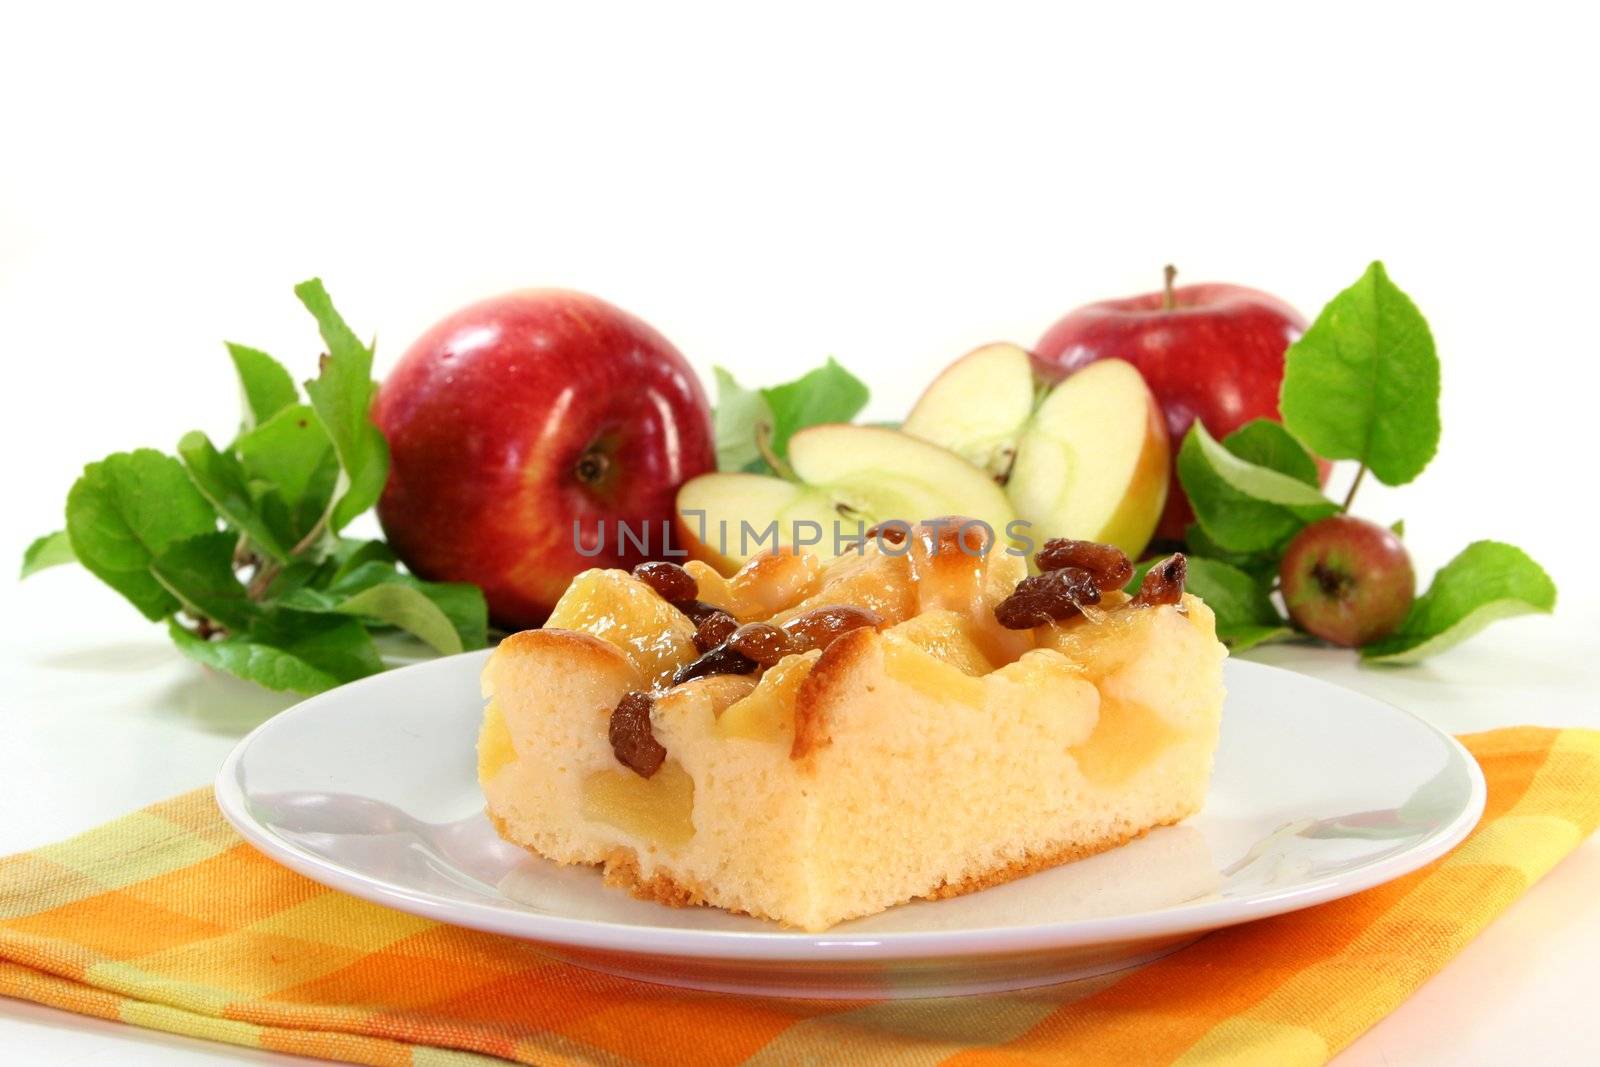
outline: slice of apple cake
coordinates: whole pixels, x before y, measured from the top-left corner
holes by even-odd
[[[1218,736],[1224,655],[1209,608],[1183,590],[1184,558],[1175,556],[1150,569],[1137,595],[1123,593],[1133,568],[1114,547],[1069,541],[1047,542],[1031,578],[1022,557],[973,542],[959,520],[933,520],[824,563],[804,553],[759,556],[730,578],[696,562],[586,572],[575,579],[543,629],[511,635],[492,655],[482,678],[487,705],[479,743],[479,776],[490,816],[502,836],[554,861],[603,865],[608,881],[665,904],[708,904],[815,931],[910,900],[962,894],[1118,845],[1200,809]]]

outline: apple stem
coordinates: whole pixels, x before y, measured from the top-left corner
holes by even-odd
[[[1177,271],[1176,265],[1168,264],[1163,269],[1164,280],[1163,309],[1170,312],[1176,308],[1176,300],[1174,290],[1174,284]]]
[[[280,568],[273,562],[263,562],[258,565],[246,589],[247,598],[252,601],[259,601],[268,587],[280,572]]]
[[[1362,463],[1359,467],[1343,502],[1341,506],[1341,513],[1347,513],[1350,509],[1359,487],[1367,471],[1366,463]]]
[[[786,461],[778,456],[773,446],[773,426],[765,421],[758,421],[755,428],[755,441],[756,447],[763,460],[776,475],[788,481],[798,481],[796,474]]]

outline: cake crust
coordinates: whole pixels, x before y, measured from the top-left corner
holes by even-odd
[[[974,872],[954,883],[946,882],[925,893],[900,901],[949,899],[994,887],[1072,862],[1083,860],[1142,838],[1152,830],[1181,822],[1185,815],[1111,834],[1092,841],[1071,843]],[[648,876],[644,874],[637,852],[630,847],[618,846],[595,866],[602,867],[604,885],[628,891],[634,898],[677,908],[716,907],[698,880],[681,876],[669,868],[658,866]],[[795,925],[774,916],[755,914],[754,917],[778,922],[787,929]],[[722,908],[733,913],[751,915],[750,910]],[[526,849],[535,855],[541,855],[533,848]],[[501,823],[494,819],[498,831]]]

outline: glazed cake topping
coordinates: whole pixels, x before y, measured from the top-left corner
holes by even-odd
[[[988,600],[991,555],[999,549],[984,526],[960,517],[943,517],[925,521],[912,529],[907,557],[910,578],[915,589],[918,614],[941,610],[954,611],[969,622],[972,638],[992,664],[1013,662],[1031,647],[1031,640],[1015,633],[990,610]]]
[[[996,604],[1006,585],[992,589],[990,536],[980,524],[944,517],[909,528],[884,527],[880,535],[885,544],[901,547],[917,613],[952,612],[967,621],[967,634],[992,666],[1014,662],[1034,645],[1033,628],[1081,617],[1100,622],[1105,614],[1095,608],[1107,594],[1134,607],[1181,603],[1186,560],[1178,554],[1152,567],[1131,602],[1120,591],[1134,573],[1130,559],[1114,546],[1062,538],[1048,540],[1034,558],[1041,574],[1023,578]],[[741,624],[732,612],[702,601],[699,581],[688,570],[670,562],[652,562],[638,565],[632,574],[696,625],[693,643],[697,656],[657,682],[659,691],[715,675],[756,676],[788,657],[824,650],[843,635],[862,628],[881,630],[894,621],[871,609],[844,602],[812,607],[777,623],[755,619]],[[813,591],[818,574],[810,557],[777,553],[752,561],[741,574],[751,602],[778,612]],[[613,710],[609,732],[617,760],[647,779],[659,768],[667,753],[651,733],[649,692],[630,691]]]

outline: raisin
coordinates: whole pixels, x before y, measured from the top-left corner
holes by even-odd
[[[1133,573],[1133,566],[1126,554],[1114,546],[1092,542],[1062,538],[1055,538],[1047,541],[1035,557],[1035,562],[1041,571],[1051,571],[1069,567],[1075,567],[1089,572],[1102,592],[1120,588],[1127,584]]]
[[[687,599],[673,604],[698,627],[707,619],[716,614],[727,614],[721,608],[697,599]]]
[[[752,622],[739,627],[727,640],[727,645],[733,650],[764,667],[772,665],[791,652],[790,636],[778,627],[762,622]]]
[[[649,778],[659,769],[667,754],[665,749],[653,736],[650,717],[653,701],[649,694],[638,691],[630,691],[624,695],[611,714],[608,730],[608,738],[616,759],[642,777]]]
[[[866,540],[879,539],[888,544],[897,546],[904,543],[907,537],[907,528],[905,524],[897,522],[879,523],[867,530],[864,535]]]
[[[1179,552],[1151,567],[1146,573],[1132,602],[1136,606],[1149,606],[1180,603],[1183,593],[1187,570],[1186,557]]]
[[[840,636],[853,630],[865,627],[878,628],[884,621],[879,614],[871,610],[851,605],[832,605],[809,611],[786,622],[782,627],[791,640],[793,652],[801,653],[815,649],[824,649]]]
[[[1093,576],[1088,571],[1075,567],[1063,567],[1021,580],[1009,597],[995,607],[996,620],[1004,627],[1010,629],[1027,629],[1054,621],[1062,621],[1082,613],[1079,606],[1099,604],[1101,592]]]
[[[694,639],[697,651],[703,654],[724,643],[738,628],[738,624],[734,618],[725,611],[715,610],[699,623]]]
[[[656,561],[638,564],[632,571],[633,576],[648,586],[670,603],[676,603],[693,600],[698,595],[698,582],[684,568],[671,562]]]
[[[758,663],[724,644],[709,650],[695,660],[680,667],[673,676],[672,685],[679,685],[694,679],[719,674],[749,674],[756,670]]]

